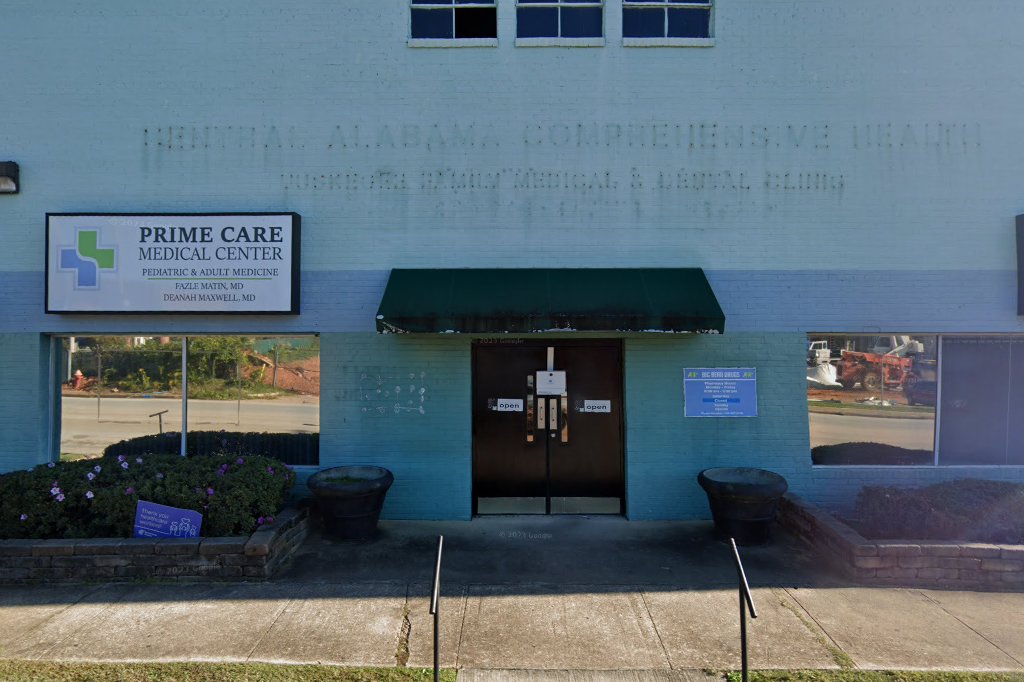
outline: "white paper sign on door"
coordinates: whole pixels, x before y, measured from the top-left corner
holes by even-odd
[[[611,413],[611,400],[585,400],[583,406],[583,413]]]
[[[566,391],[566,371],[539,371],[536,373],[537,395],[560,395]]]

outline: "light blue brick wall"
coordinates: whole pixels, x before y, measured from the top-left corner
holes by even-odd
[[[637,519],[707,518],[709,513],[705,495],[695,480],[699,470],[719,466],[754,466],[773,470],[785,476],[795,490],[806,486],[810,470],[804,370],[806,356],[804,335],[742,333],[744,332],[719,336],[670,337],[663,339],[628,339],[625,347],[628,516]],[[753,367],[757,368],[758,416],[750,418],[684,418],[683,369],[689,367]]]
[[[818,270],[761,270],[709,270],[705,271],[726,316],[727,333],[739,331],[787,332],[796,331],[815,332],[1024,333],[1024,319],[1016,315],[1016,272],[1012,270],[882,271]],[[351,270],[347,271],[307,271],[302,274],[302,313],[297,316],[247,316],[227,319],[219,316],[93,315],[45,315],[42,306],[44,278],[38,273],[0,273],[0,285],[8,296],[0,322],[0,332],[35,331],[84,335],[88,333],[165,333],[171,331],[201,333],[232,331],[243,333],[373,332],[375,314],[387,283],[388,270]]]
[[[1,333],[0,338],[0,395],[0,471],[26,469],[48,461],[51,411],[47,386],[49,378],[49,340],[37,333]]]
[[[808,464],[802,332],[1024,332],[1016,310],[1013,217],[1024,212],[1019,180],[1024,144],[1019,64],[1024,63],[1024,2],[944,0],[820,0],[722,0],[716,4],[716,46],[705,49],[632,49],[621,46],[619,0],[606,2],[607,45],[595,49],[515,48],[515,2],[500,0],[497,48],[423,50],[407,47],[408,0],[311,0],[295,6],[261,0],[232,0],[192,7],[114,0],[102,3],[7,3],[0,32],[0,81],[4,104],[0,157],[21,163],[22,194],[0,197],[4,244],[0,279],[0,384],[6,409],[0,423],[10,468],[44,458],[48,437],[45,340],[40,333],[322,333],[324,462],[390,460],[403,470],[385,513],[397,517],[466,516],[469,502],[469,354],[467,339],[382,339],[373,335],[373,316],[391,267],[704,267],[727,315],[723,338],[631,339],[627,342],[628,452],[631,479],[653,491],[646,502],[631,493],[630,513],[641,519],[704,513],[697,493],[679,494],[669,478],[691,486],[702,456],[723,462],[749,456],[751,443],[806,496],[839,505],[862,480],[930,480],[956,471],[812,470]],[[45,212],[264,211],[297,211],[304,218],[301,316],[55,316],[42,313]],[[756,420],[691,424],[680,419],[681,364],[758,366],[765,412]],[[360,367],[434,366],[446,405],[416,419],[366,419],[351,392]],[[440,492],[414,501],[416,485]],[[682,446],[690,459],[671,459]]]
[[[471,512],[470,353],[469,338],[379,336],[372,334],[326,334],[321,337],[321,467],[355,464],[374,464],[390,469],[397,478],[385,502],[384,517],[428,519],[469,518]]]
[[[686,265],[718,270],[1013,270],[1012,216],[1024,210],[1017,180],[1024,143],[1018,112],[1024,100],[1015,66],[1024,62],[1024,46],[1018,38],[1024,6],[1004,0],[973,0],[968,12],[958,0],[862,0],[854,6],[844,0],[723,0],[716,4],[716,46],[707,49],[623,48],[618,32],[620,0],[607,0],[607,45],[595,49],[516,48],[514,1],[499,1],[499,42],[493,49],[419,49],[407,47],[409,0],[310,0],[297,7],[263,0],[233,0],[191,7],[113,0],[102,4],[7,3],[0,28],[0,59],[16,66],[0,72],[5,108],[0,153],[21,163],[23,193],[0,201],[5,234],[4,271],[38,273],[43,259],[43,215],[48,211],[296,211],[303,216],[304,269],[341,271],[424,266],[533,266]]]

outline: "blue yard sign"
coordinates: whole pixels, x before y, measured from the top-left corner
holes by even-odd
[[[202,519],[202,514],[191,510],[175,508],[146,501],[138,500],[134,525],[134,537],[147,537],[151,538],[168,537],[193,538],[199,536]]]
[[[686,417],[757,417],[756,368],[691,368],[684,370],[684,396]]]

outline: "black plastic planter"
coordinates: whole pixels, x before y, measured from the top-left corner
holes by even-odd
[[[788,488],[787,481],[780,475],[764,469],[737,467],[703,469],[698,475],[698,482],[707,494],[716,531],[721,536],[734,538],[738,544],[752,545],[765,543],[769,539],[771,525],[775,518],[780,500]]]
[[[385,468],[373,466],[342,466],[319,471],[308,479],[307,484],[315,497],[325,530],[328,534],[345,539],[367,539],[374,535],[386,494],[394,480],[393,474]]]

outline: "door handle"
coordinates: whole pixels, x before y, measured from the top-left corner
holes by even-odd
[[[560,439],[563,444],[568,442],[568,398],[566,393],[562,393],[560,397],[561,426],[560,433]]]
[[[548,416],[550,436],[553,438],[557,436],[558,422],[558,399],[553,397],[547,400],[548,408]]]
[[[534,442],[535,435],[534,428],[535,397],[534,392],[534,376],[530,373],[527,378],[526,413],[526,442],[530,443]]]

